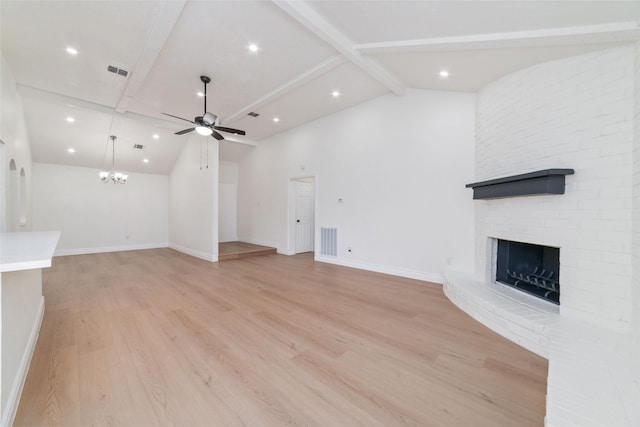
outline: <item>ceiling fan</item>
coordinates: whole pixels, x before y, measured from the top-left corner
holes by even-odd
[[[226,132],[238,135],[246,135],[245,131],[216,125],[217,116],[211,113],[207,112],[207,94],[206,90],[207,84],[211,82],[211,79],[207,76],[199,76],[204,85],[204,115],[195,117],[193,121],[180,117],[171,114],[163,113],[162,114],[189,122],[197,126],[176,132],[175,135],[180,135],[195,131],[200,134],[206,136],[210,135],[218,140],[224,140],[224,138],[218,131]]]

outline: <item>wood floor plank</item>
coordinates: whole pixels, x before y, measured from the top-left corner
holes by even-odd
[[[15,421],[15,426],[156,425],[213,426],[257,426],[294,425],[317,426],[542,426],[544,421],[547,361],[489,331],[450,303],[439,285],[316,262],[310,254],[292,256],[270,255],[211,263],[167,249],[147,250],[54,258],[53,267],[42,272],[46,306],[44,320]]]

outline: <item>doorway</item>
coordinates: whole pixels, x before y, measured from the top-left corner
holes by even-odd
[[[7,178],[7,175],[5,167],[5,143],[0,139],[0,232],[5,232],[8,230],[7,225],[7,216],[6,197],[6,193],[8,185],[4,183]]]
[[[290,217],[289,234],[293,249],[294,254],[309,252],[314,252],[315,234],[315,177],[313,176],[290,178]]]

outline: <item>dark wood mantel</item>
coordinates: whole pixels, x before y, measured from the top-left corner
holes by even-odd
[[[466,187],[473,189],[473,199],[488,199],[547,194],[565,194],[565,175],[570,175],[574,174],[574,169],[546,169],[533,172],[467,184]]]

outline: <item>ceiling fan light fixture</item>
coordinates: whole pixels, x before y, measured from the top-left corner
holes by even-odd
[[[207,136],[211,135],[213,132],[211,128],[204,126],[196,126],[195,130],[197,130],[195,131],[201,135],[206,136]]]
[[[224,136],[217,131],[233,133],[236,134],[245,135],[245,131],[221,126],[218,125],[218,116],[207,111],[207,84],[211,82],[211,78],[203,75],[199,77],[204,86],[204,114],[201,116],[196,116],[193,121],[177,116],[171,114],[163,113],[162,114],[192,123],[192,124],[196,126],[176,132],[175,135],[181,135],[195,131],[199,134],[205,136],[212,136],[219,141],[224,140]]]
[[[202,122],[205,124],[209,126],[215,124],[215,122],[217,118],[217,116],[211,113],[207,112],[206,112],[202,118]]]

